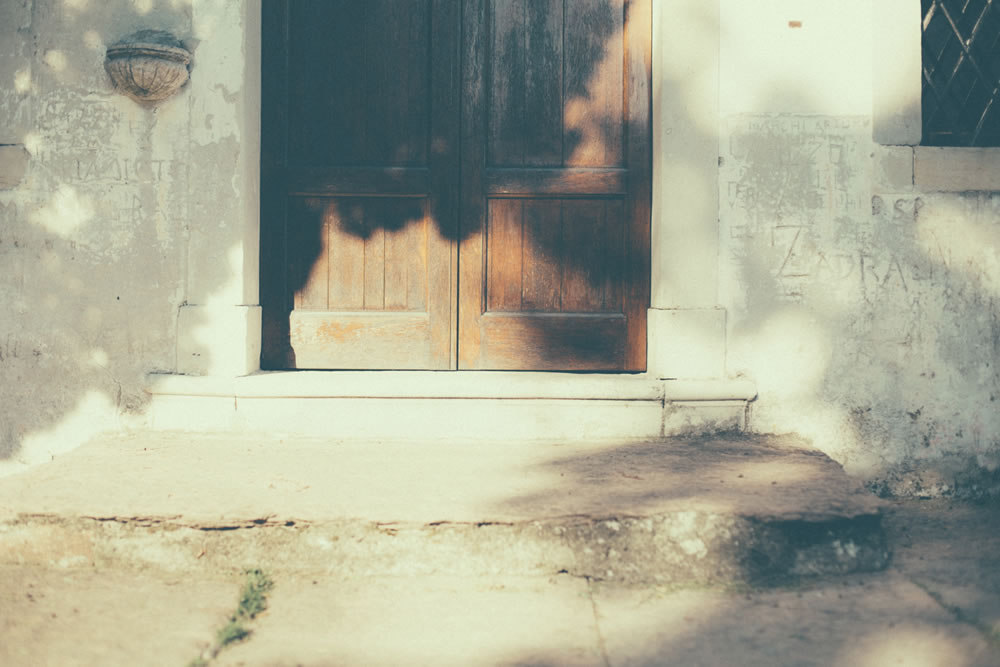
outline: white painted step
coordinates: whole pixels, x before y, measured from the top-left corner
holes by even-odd
[[[263,372],[239,378],[222,378],[151,374],[147,387],[152,399],[148,414],[149,426],[155,429],[271,433],[347,438],[386,439],[547,439],[551,438],[636,439],[699,432],[744,430],[748,405],[756,395],[754,384],[744,381],[696,381],[662,380],[643,375],[620,375],[585,373],[549,373],[421,371],[302,371],[298,372]]]

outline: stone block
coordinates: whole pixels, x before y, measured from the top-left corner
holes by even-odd
[[[915,147],[914,156],[914,185],[918,191],[931,192],[1000,191],[1000,148]]]
[[[260,306],[207,306],[187,305],[181,307],[178,320],[177,371],[183,374],[227,376],[232,377],[250,373],[259,369],[261,318]]]
[[[700,379],[721,378],[725,373],[726,311],[718,308],[696,309],[653,309],[648,310],[649,345],[648,350],[648,372],[655,377],[667,378]]]

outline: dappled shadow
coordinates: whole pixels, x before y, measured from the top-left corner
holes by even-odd
[[[723,225],[730,255],[723,265],[730,278],[732,323],[731,370],[748,372],[757,382],[761,398],[756,410],[761,424],[806,435],[853,470],[871,477],[901,463],[957,457],[939,482],[954,490],[954,481],[944,479],[977,457],[997,450],[1000,425],[994,405],[1000,389],[997,311],[998,279],[991,257],[998,239],[996,195],[881,193],[865,163],[873,149],[868,125],[855,120],[815,117],[743,118],[731,126],[723,193]]]
[[[996,469],[1000,413],[994,407],[1000,395],[996,253],[1000,216],[995,193],[927,193],[914,180],[914,152],[910,146],[877,146],[868,113],[850,113],[855,103],[830,99],[830,83],[822,78],[804,80],[797,90],[783,84],[784,72],[773,71],[737,85],[726,80],[722,90],[733,89],[720,137],[721,304],[727,309],[729,326],[728,370],[754,379],[760,396],[754,407],[754,427],[768,432],[797,432],[886,493],[964,493],[984,478],[973,471]],[[834,28],[814,35],[813,42],[830,45],[813,67],[836,67],[834,81],[845,75],[834,45],[844,31]],[[920,104],[893,86],[887,108],[895,112]],[[739,74],[742,53],[724,48],[723,70]],[[791,37],[776,46],[775,53],[796,54],[806,44]],[[777,32],[776,13],[758,30]],[[730,18],[732,35],[745,33],[745,25]]]
[[[188,237],[193,218],[212,208],[193,201],[214,185],[211,177],[188,162],[197,150],[188,144],[191,122],[204,123],[206,114],[188,109],[190,83],[177,97],[149,110],[114,92],[103,66],[106,47],[137,30],[153,26],[171,31],[196,50],[194,13],[189,2],[78,1],[74,2],[6,3],[0,21],[5,95],[0,144],[23,145],[30,158],[22,181],[0,191],[0,308],[5,314],[0,323],[0,473],[49,460],[98,433],[133,423],[146,408],[145,375],[151,371],[173,372],[177,366],[178,310],[186,300]],[[218,262],[218,273],[204,282],[210,290],[231,279],[227,262]],[[231,175],[215,171],[215,185],[230,183]],[[195,344],[191,351],[208,356]],[[205,169],[226,168],[218,163]]]
[[[645,592],[617,591],[598,587],[594,594],[599,624],[611,664],[651,666],[673,664],[696,665],[804,665],[853,667],[904,664],[934,666],[990,664],[993,650],[974,630],[957,623],[924,592],[901,577],[890,575],[857,575],[851,577],[767,590],[724,591],[653,589]]]
[[[572,573],[619,585],[686,582],[699,585],[740,582],[771,584],[797,577],[878,570],[886,566],[887,556],[880,521],[881,503],[858,482],[847,477],[839,465],[798,438],[723,434],[709,436],[659,439],[639,443],[574,445],[572,455],[539,458],[512,468],[524,491],[495,500],[495,515],[527,517],[559,526],[554,534],[567,536],[565,546],[575,552]],[[853,544],[848,556],[839,544]]]
[[[599,516],[632,515],[676,511],[720,511],[760,517],[782,517],[786,520],[837,517],[841,511],[868,512],[876,508],[869,493],[845,476],[839,465],[798,438],[733,434],[682,438],[594,448],[590,453],[549,460],[540,469],[534,464],[524,474],[545,474],[554,484],[535,493],[504,499],[499,505],[509,510],[544,508],[544,516],[567,516],[579,514]],[[854,510],[846,510],[854,502]]]
[[[878,574],[853,575],[768,589],[708,590],[702,588],[678,591],[662,586],[635,592],[597,584],[593,590],[598,621],[611,664],[660,665],[667,664],[826,665],[875,666],[895,663],[933,666],[993,664],[999,648],[967,622],[990,626],[1000,594],[995,568],[997,541],[986,527],[995,524],[996,508],[949,507],[911,500],[889,512],[887,522],[896,553],[891,570]]]

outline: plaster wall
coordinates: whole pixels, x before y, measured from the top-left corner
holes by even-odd
[[[198,327],[231,315],[236,304],[256,304],[255,284],[242,279],[256,272],[256,241],[246,239],[246,202],[257,195],[246,190],[248,164],[256,164],[256,126],[248,136],[244,85],[244,3],[213,0],[7,0],[0,8],[0,237],[0,470],[48,460],[98,431],[127,424],[144,409],[144,374],[220,363],[197,333]],[[151,109],[115,92],[103,68],[105,48],[134,31],[148,28],[164,29],[179,37],[193,54],[192,78],[181,93]],[[178,359],[178,337],[186,339],[185,358]],[[222,361],[234,367],[246,363],[241,359]]]
[[[919,15],[910,2],[893,2],[902,12],[888,17],[866,0],[749,3],[723,0],[721,17],[719,171],[720,231],[720,302],[728,312],[728,373],[752,378],[759,388],[751,425],[760,432],[799,432],[853,471],[892,493],[977,493],[971,485],[987,483],[1000,463],[1000,313],[1000,193],[1000,161],[991,150],[928,149],[878,144],[872,139],[887,132],[914,144],[912,114],[919,111],[919,50],[888,53],[879,47],[885,31],[889,43],[919,45]],[[879,77],[889,70],[917,75],[884,85]],[[881,59],[897,62],[888,69]]]

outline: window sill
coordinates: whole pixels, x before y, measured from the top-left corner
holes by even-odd
[[[1000,191],[1000,148],[972,148],[916,146],[914,150],[913,169],[913,182],[916,190],[926,192]]]

